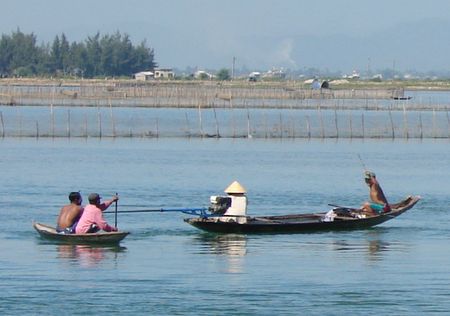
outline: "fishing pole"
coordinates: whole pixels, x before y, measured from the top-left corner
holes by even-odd
[[[364,170],[364,172],[367,172],[368,170],[366,167],[366,166],[360,155],[361,154],[357,154],[357,155],[362,166]]]

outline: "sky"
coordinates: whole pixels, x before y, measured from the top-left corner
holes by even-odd
[[[39,43],[52,42],[56,35],[64,33],[70,42],[83,41],[96,33],[111,34],[117,31],[130,35],[132,41],[137,44],[145,40],[148,46],[154,49],[156,61],[160,67],[184,69],[188,67],[202,69],[231,68],[234,58],[236,69],[263,70],[274,68],[296,69],[314,68],[350,73],[354,70],[364,72],[388,69],[403,71],[450,71],[450,1],[446,0],[319,0],[315,1],[293,0],[81,0],[74,1],[59,0],[0,0],[0,33],[9,35],[18,28],[25,33],[35,33]]]

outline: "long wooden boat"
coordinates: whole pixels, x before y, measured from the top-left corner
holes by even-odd
[[[127,236],[130,232],[100,232],[96,233],[76,234],[64,234],[58,233],[54,227],[44,224],[36,222],[33,222],[33,227],[43,238],[60,242],[78,244],[117,244]]]
[[[299,214],[275,216],[247,217],[243,221],[236,218],[227,218],[224,216],[210,216],[184,219],[186,222],[198,228],[209,232],[246,234],[257,233],[297,233],[323,231],[348,230],[364,229],[378,225],[394,218],[400,215],[410,209],[420,200],[420,196],[410,196],[395,204],[391,204],[391,211],[379,215],[362,217],[361,210],[343,207],[334,208],[334,217],[333,221],[325,221],[326,213]]]

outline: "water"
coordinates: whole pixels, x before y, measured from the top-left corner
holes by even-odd
[[[0,140],[0,165],[2,184],[0,193],[0,315],[32,314],[61,315],[111,314],[192,315],[376,315],[447,314],[450,309],[450,228],[448,180],[450,147],[447,141],[347,141],[184,139],[6,139]],[[368,230],[290,235],[218,235],[201,232],[183,222],[185,215],[176,213],[139,213],[119,215],[119,227],[132,232],[118,247],[100,247],[61,245],[40,239],[30,225],[33,219],[46,223],[54,223],[60,206],[66,202],[68,192],[80,189],[84,197],[94,190],[107,198],[116,192],[120,195],[119,210],[162,207],[197,207],[206,205],[210,195],[219,194],[233,180],[238,179],[249,191],[249,213],[256,215],[320,211],[329,209],[328,203],[357,206],[367,198],[368,193],[362,178],[362,167],[357,154],[360,154],[366,166],[376,172],[389,200],[396,201],[411,193],[421,195],[423,200],[410,211],[380,226]],[[106,219],[111,223],[115,221],[111,213]]]

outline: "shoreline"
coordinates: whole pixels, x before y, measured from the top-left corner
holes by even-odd
[[[352,99],[373,100],[399,99],[404,97],[404,89],[395,87],[347,88],[341,88],[337,85],[326,89],[311,89],[310,85],[306,85],[302,82],[295,81],[271,82],[257,82],[237,81],[223,82],[201,81],[155,81],[141,82],[133,80],[75,80],[11,79],[1,79],[0,84],[0,105],[32,105],[73,106],[115,107],[184,108],[302,108],[304,100],[348,100]]]

